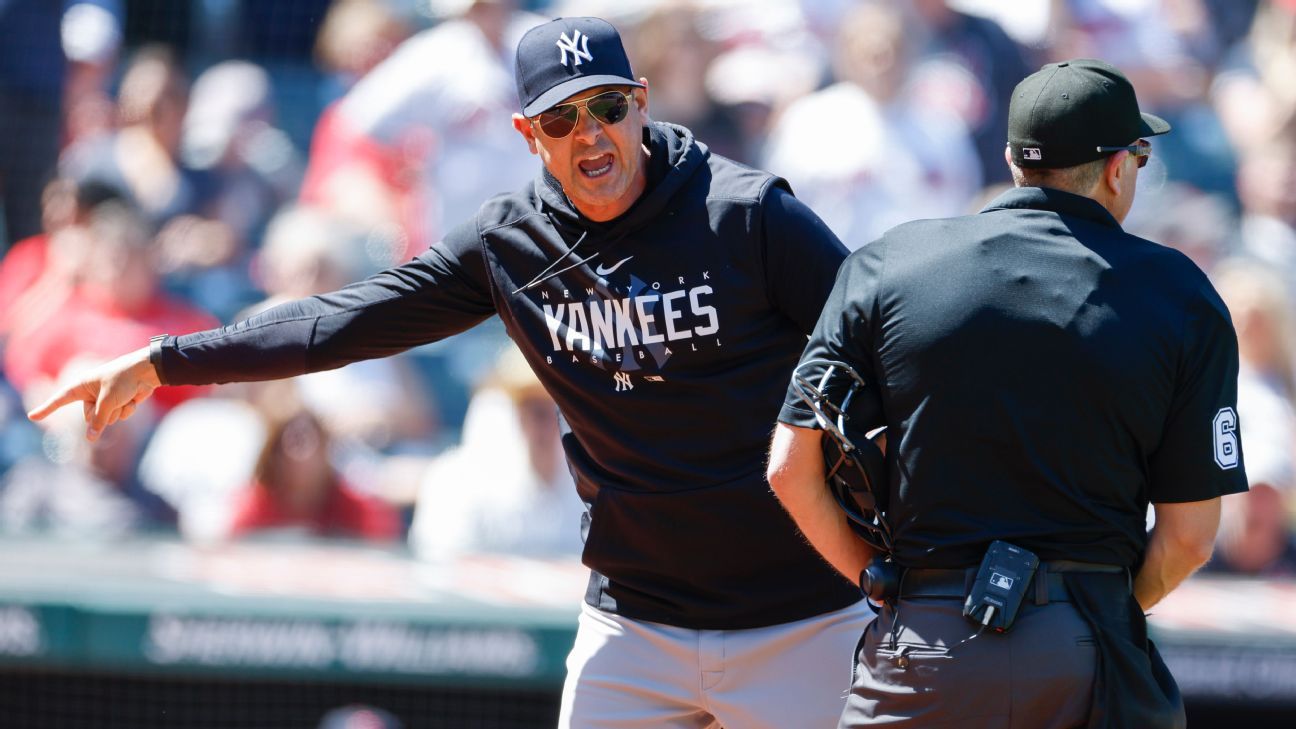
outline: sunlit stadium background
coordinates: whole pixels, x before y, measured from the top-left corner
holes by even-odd
[[[853,249],[903,220],[971,212],[1009,180],[1002,158],[1007,92],[1040,63],[1076,55],[1109,59],[1132,77],[1144,108],[1173,122],[1175,133],[1157,139],[1128,228],[1186,253],[1211,275],[1232,310],[1243,354],[1240,417],[1252,493],[1229,499],[1215,561],[1155,611],[1154,635],[1185,690],[1192,727],[1291,726],[1296,719],[1296,485],[1292,465],[1296,434],[1296,0],[461,0],[0,0],[0,599],[0,728],[299,727],[303,729],[551,727],[584,580],[572,540],[580,509],[557,473],[539,480],[558,489],[504,505],[498,495],[531,481],[536,432],[519,419],[544,399],[509,355],[498,323],[379,363],[272,385],[172,389],[93,448],[83,442],[74,411],[38,429],[22,416],[62,376],[144,344],[150,334],[206,328],[276,302],[320,292],[408,258],[465,218],[489,195],[521,186],[539,167],[509,124],[516,107],[510,53],[518,34],[541,16],[601,14],[621,27],[637,74],[649,78],[651,115],[688,126],[714,151],[783,175]],[[326,493],[327,510],[275,502],[274,479]]]

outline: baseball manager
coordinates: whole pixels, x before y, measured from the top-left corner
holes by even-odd
[[[647,79],[636,79],[616,28],[597,18],[559,18],[530,29],[517,47],[516,80],[520,111],[511,118],[520,143],[544,163],[532,185],[494,198],[415,260],[332,293],[288,303],[222,329],[181,336],[160,336],[148,347],[101,367],[33,411],[36,419],[67,403],[83,401],[91,437],[135,408],[158,385],[271,379],[334,368],[438,340],[498,316],[564,417],[563,445],[581,498],[588,504],[583,559],[592,569],[560,709],[559,727],[793,729],[831,725],[842,709],[853,640],[873,614],[849,582],[844,581],[807,546],[765,483],[763,452],[788,378],[847,251],[825,224],[792,195],[785,181],[712,154],[688,129],[649,118]],[[491,488],[487,477],[455,488]]]

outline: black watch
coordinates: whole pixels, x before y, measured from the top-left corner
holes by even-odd
[[[167,334],[158,334],[150,338],[149,343],[149,360],[162,384],[166,384],[162,374],[162,346],[168,336]]]

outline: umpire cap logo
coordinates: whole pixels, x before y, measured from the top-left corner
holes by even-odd
[[[1023,148],[1022,150],[1023,158],[1027,160],[1042,160],[1042,151],[1038,148]]]
[[[560,63],[564,66],[568,65],[568,52],[570,52],[573,60],[572,67],[580,66],[583,61],[593,61],[593,57],[588,48],[589,38],[578,30],[574,30],[570,39],[564,31],[555,45],[560,49]]]

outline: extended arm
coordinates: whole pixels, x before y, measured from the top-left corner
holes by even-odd
[[[438,244],[415,259],[334,292],[289,302],[226,327],[167,339],[160,350],[159,373],[165,385],[204,384],[277,379],[341,367],[352,362],[388,356],[464,331],[495,313],[480,251],[473,240],[454,249],[450,240]]]
[[[829,563],[853,583],[857,583],[861,572],[873,557],[875,552],[851,530],[842,511],[825,485],[825,470],[821,446],[822,431],[778,423],[775,429],[771,446],[768,478],[774,492],[809,541]]]
[[[1210,558],[1220,519],[1220,497],[1206,500],[1181,503],[1159,503],[1154,505],[1156,521],[1150,537],[1145,559],[1134,581],[1134,595],[1143,610],[1148,610],[1163,598]]]
[[[276,379],[340,367],[351,362],[386,356],[463,331],[495,313],[475,232],[463,228],[412,261],[331,293],[293,301],[226,327],[166,339],[156,354],[157,367],[150,360],[148,347],[132,352],[91,371],[80,381],[67,386],[28,414],[34,420],[41,420],[56,409],[76,401],[84,402],[88,438],[95,441],[104,428],[126,417],[160,385],[203,384]]]

